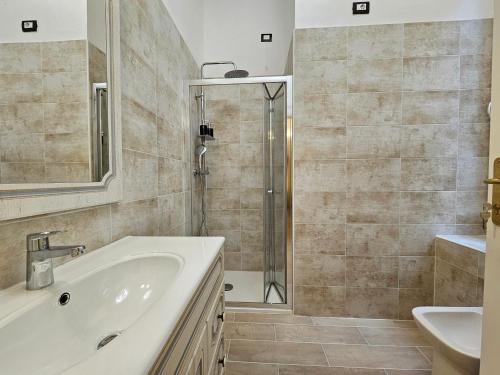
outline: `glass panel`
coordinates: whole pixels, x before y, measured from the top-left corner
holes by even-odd
[[[264,221],[265,257],[265,301],[271,303],[285,303],[286,289],[286,188],[286,103],[284,84],[278,85],[266,85],[267,95],[264,110],[265,115],[264,128],[264,173],[265,189],[264,193],[265,209]]]

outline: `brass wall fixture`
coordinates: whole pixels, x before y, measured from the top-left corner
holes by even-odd
[[[484,180],[484,183],[491,185],[493,185],[492,198],[492,204],[486,203],[483,207],[483,211],[480,216],[483,218],[483,222],[487,221],[491,215],[492,220],[495,225],[500,226],[500,158],[496,158],[494,162],[493,169],[493,178],[491,178]]]

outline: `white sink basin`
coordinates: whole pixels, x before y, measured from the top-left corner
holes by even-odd
[[[55,285],[36,291],[25,291],[24,282],[0,292],[0,374],[32,375],[79,374],[108,375],[113,374],[128,375],[147,374],[215,258],[224,241],[220,238],[128,237],[95,251],[55,269]],[[64,292],[71,294],[69,302],[62,306],[58,300]],[[111,335],[118,335],[98,349],[98,344]]]
[[[97,349],[98,343],[108,335],[122,333],[147,311],[156,302],[176,276],[182,265],[182,260],[171,255],[134,258],[112,265],[73,283],[61,286],[51,291],[53,297],[42,302],[11,321],[0,326],[0,363],[7,365],[1,369],[9,374],[52,374],[57,373],[92,355]],[[70,301],[61,307],[58,297],[65,292],[70,293]]]
[[[482,307],[418,307],[413,309],[413,315],[418,325],[434,347],[433,375],[479,374],[481,343],[482,311]]]

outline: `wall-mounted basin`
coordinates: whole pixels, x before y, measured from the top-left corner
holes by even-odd
[[[434,350],[433,363],[433,375],[475,375],[479,373],[481,345],[482,307],[418,307],[413,309],[413,315],[417,324],[427,337],[433,346]]]

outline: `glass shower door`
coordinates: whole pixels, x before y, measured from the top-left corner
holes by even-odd
[[[265,260],[264,289],[265,303],[286,303],[286,150],[286,109],[285,84],[274,85],[265,84],[266,98],[264,108],[264,229],[264,252]]]

